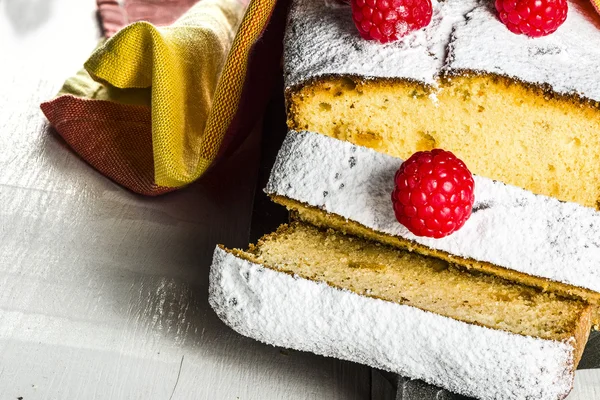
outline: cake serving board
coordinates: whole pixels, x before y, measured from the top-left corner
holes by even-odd
[[[378,371],[385,380],[392,386],[395,393],[394,400],[477,400],[472,398],[452,393],[446,390],[419,380],[415,380],[391,373],[383,371]],[[580,362],[578,370],[600,368],[600,332],[596,331],[592,331]]]

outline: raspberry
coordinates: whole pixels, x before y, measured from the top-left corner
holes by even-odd
[[[559,26],[563,24],[567,16],[568,6],[566,0],[495,0],[495,6],[499,14],[499,18],[507,27],[512,32],[518,34],[523,34],[533,37],[539,37],[548,35],[557,30]]]
[[[412,31],[420,29],[430,23],[432,15],[432,7],[431,0],[351,0],[352,13],[355,24],[358,29],[360,34],[364,39],[375,40],[385,43],[397,40]]]
[[[395,214],[398,221],[415,235],[437,238],[442,238],[454,232],[462,227],[470,216],[474,200],[474,181],[471,173],[462,161],[456,157],[453,153],[439,149],[415,153],[401,165],[395,176],[395,187],[391,197]]]

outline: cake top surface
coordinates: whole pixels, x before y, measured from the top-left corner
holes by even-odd
[[[600,212],[574,203],[567,203],[486,178],[475,176],[475,202],[472,215],[462,228],[449,236],[439,239],[415,236],[396,220],[390,196],[394,186],[394,175],[403,160],[313,132],[292,132],[288,134],[279,154],[266,189],[267,193],[284,196],[357,222],[375,231],[405,238],[425,246],[469,259],[487,262],[506,268],[600,292]]]
[[[377,42],[362,39],[355,28],[349,7],[328,7],[324,0],[294,0],[287,27],[285,42],[285,74],[287,87],[292,87],[314,78],[329,75],[353,75],[368,78],[400,78],[435,86],[437,77],[445,73],[464,70],[503,75],[529,83],[548,85],[557,93],[578,95],[591,100],[600,101],[600,80],[590,71],[600,71],[600,45],[600,19],[587,0],[570,0],[567,20],[557,31],[548,36],[535,39],[511,33],[496,17],[493,2],[480,0],[457,0],[433,1],[433,14],[431,23],[425,28],[412,33],[397,42],[383,45]]]

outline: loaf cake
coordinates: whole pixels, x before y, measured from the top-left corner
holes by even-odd
[[[209,302],[220,318],[239,333],[272,345],[287,347],[358,362],[435,384],[458,393],[483,399],[563,399],[573,385],[574,370],[579,360],[589,332],[591,307],[583,301],[569,299],[487,275],[467,273],[442,260],[423,256],[332,231],[322,231],[303,223],[294,223],[264,237],[247,251],[216,248],[210,275]]]
[[[492,2],[484,0],[433,0],[432,23],[394,43],[384,45],[361,38],[352,21],[352,12],[340,2],[319,0],[292,0],[285,40],[284,64],[289,132],[280,151],[265,192],[291,211],[293,222],[266,236],[246,251],[216,247],[210,274],[209,302],[220,318],[240,334],[271,344],[354,361],[441,386],[453,392],[482,399],[564,399],[569,392],[591,325],[600,323],[600,137],[600,83],[592,71],[600,71],[600,47],[588,44],[600,41],[600,19],[583,0],[570,1],[567,21],[552,35],[536,40],[511,33],[496,17]],[[436,148],[454,152],[474,174],[475,194],[468,170],[469,192],[460,192],[472,214],[463,227],[439,239],[417,236],[397,221],[391,198],[401,161],[416,152]],[[399,182],[407,187],[410,178],[400,177]]]
[[[396,220],[390,198],[394,185],[394,175],[403,160],[367,148],[315,133],[290,131],[285,139],[274,166],[265,191],[277,202],[294,211],[298,218],[320,227],[329,227],[426,255],[434,256],[470,269],[474,269],[526,284],[568,295],[575,295],[586,299],[597,306],[600,302],[600,213],[594,209],[572,203],[568,203],[475,175],[475,202],[471,217],[461,229],[447,237],[440,239],[415,236]],[[597,312],[593,321],[598,324]]]
[[[433,16],[430,25],[394,43],[385,45],[362,39],[356,30],[348,7],[328,8],[323,0],[293,0],[285,41],[285,72],[289,127],[296,130],[309,130],[362,145],[405,159],[416,151],[440,148],[453,152],[468,165],[473,173],[523,188],[535,193],[596,208],[600,208],[600,108],[600,80],[597,75],[600,68],[600,25],[600,18],[587,0],[570,0],[567,20],[557,31],[546,37],[533,39],[510,32],[497,18],[492,1],[468,0],[433,1]]]

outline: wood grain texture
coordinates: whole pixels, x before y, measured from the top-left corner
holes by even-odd
[[[95,23],[95,0],[0,0],[0,89],[0,334],[0,399],[252,399],[369,399],[370,372],[366,367],[304,353],[280,350],[237,335],[218,320],[207,303],[208,268],[215,243],[241,247],[247,244],[259,157],[259,134],[254,134],[233,157],[215,168],[208,177],[182,191],[155,199],[141,198],[111,183],[75,156],[45,122],[38,103],[53,97],[67,76],[76,72],[95,46],[100,34]]]

